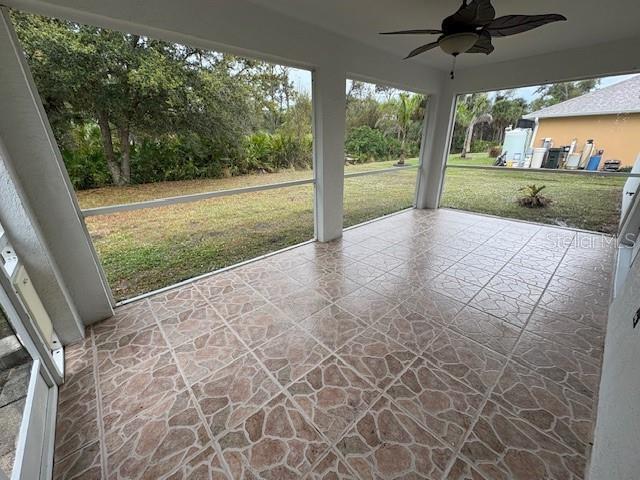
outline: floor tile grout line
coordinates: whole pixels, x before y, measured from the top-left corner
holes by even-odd
[[[466,431],[463,435],[455,449],[451,459],[444,472],[443,478],[448,476],[457,458],[461,453],[463,447],[471,434],[483,411],[498,382],[504,373],[510,360],[510,355],[509,354],[496,377],[496,379],[488,389],[483,398]],[[475,461],[471,464],[475,467]],[[516,342],[514,346],[518,343]]]
[[[327,359],[331,357],[333,354],[330,350],[328,355],[320,359],[318,363],[305,372],[300,376],[284,385],[281,384],[277,377],[270,371],[252,349],[249,353],[276,386],[279,392],[278,392],[271,396],[256,408],[252,412],[247,419],[257,412],[264,408],[266,405],[279,396],[282,395],[288,399],[295,407],[299,414],[301,414],[320,435],[325,441],[326,439],[323,433],[317,427],[314,422],[310,421],[307,417],[303,409],[300,408],[288,391],[288,388],[304,376],[308,374],[312,369],[318,367]],[[318,455],[320,459],[324,458],[326,452],[330,450],[330,443],[329,447]],[[221,453],[222,459],[227,466],[226,460]],[[247,346],[243,339],[240,339],[244,346],[247,347]],[[214,436],[212,436],[217,445],[219,443]],[[225,432],[231,428],[225,428],[225,431],[220,433],[227,433]],[[308,472],[304,472],[306,476],[311,470],[312,466]],[[204,423],[208,426],[208,421]],[[270,340],[264,343],[268,343]]]
[[[306,412],[289,392],[287,387],[287,395],[299,411],[299,412],[322,436],[329,446],[328,451],[334,451],[351,472],[353,470],[337,447],[337,445],[344,436],[370,409],[374,405],[384,396],[384,390],[370,382],[365,378],[349,364],[344,361],[341,357],[334,355],[337,359],[353,372],[359,378],[372,387],[377,392],[377,396],[373,399],[364,411],[353,420],[344,428],[340,432],[336,440],[332,440],[317,426],[315,421],[308,416]],[[315,466],[326,456],[326,450],[312,466],[309,471],[312,471]]]
[[[455,459],[462,454],[464,459],[466,460],[466,456],[461,452],[464,445],[473,431],[483,411],[505,370],[510,361],[512,360],[515,349],[519,343],[521,338],[525,331],[527,325],[533,313],[539,304],[542,297],[541,296],[531,313],[530,313],[519,334],[518,338],[511,349],[509,355],[506,356],[506,360],[502,367],[493,384],[488,390],[473,419],[458,446],[453,457],[452,461],[450,461],[448,467],[445,471],[445,476],[449,474],[455,463]],[[543,291],[543,295],[553,275],[553,274],[548,281]],[[560,264],[559,262],[554,270],[554,274]],[[475,461],[471,463],[475,468]],[[565,252],[562,258],[566,255],[566,250]],[[540,431],[537,427],[535,431]]]
[[[185,385],[190,399],[194,406],[198,415],[199,419],[206,431],[213,448],[216,453],[225,472],[229,478],[233,478],[231,471],[213,434],[206,419],[193,390],[179,362],[174,350],[168,340],[163,328],[154,311],[152,310],[152,314],[158,326],[162,336],[169,349],[170,354]],[[184,459],[182,463],[171,472],[172,473],[182,466],[187,461],[192,459],[206,448],[206,444],[203,449],[198,449],[192,456]]]
[[[391,337],[385,332],[378,327],[376,327],[380,322],[383,319],[388,315],[400,308],[403,304],[399,304],[376,321],[371,324],[368,328],[372,328],[378,332],[389,338],[400,345],[405,348],[413,354],[417,356],[422,356],[426,350],[440,334],[442,330],[446,327],[441,324],[434,321],[423,315],[422,316],[431,324],[439,327],[437,334],[434,334],[425,347],[418,353],[410,347],[406,346],[401,342]],[[413,313],[418,313],[413,311],[409,309]]]
[[[97,368],[96,359],[94,355],[94,344],[91,332],[87,335],[85,330],[85,337],[83,341],[89,340],[89,347],[84,354],[91,354],[91,363],[92,377],[94,386],[96,407],[95,405],[95,418],[97,429],[98,427],[97,437],[86,441],[77,447],[67,453],[62,457],[56,459],[54,454],[54,464],[61,462],[86,447],[97,442],[100,444],[101,456],[101,470],[105,471],[103,467],[104,456],[102,453],[103,435],[101,434],[102,418],[101,411],[99,407],[99,394]],[[57,446],[57,432],[55,432],[55,436],[56,436],[54,445]],[[83,342],[77,342],[78,345]],[[68,379],[61,385],[64,385]]]
[[[234,336],[238,339],[248,352],[252,353],[257,349],[277,338],[284,335],[296,327],[300,328],[297,322],[289,315],[277,306],[268,298],[261,294],[250,284],[236,274],[234,275],[239,278],[239,280],[251,289],[260,298],[266,302],[266,304],[239,315],[230,321],[221,314],[213,301],[201,290],[196,286],[198,290],[203,296],[207,302],[221,318],[227,328],[229,328]],[[234,322],[249,314],[254,313],[263,307],[268,305],[282,314],[286,319],[291,321],[292,326],[277,335],[262,342],[251,349],[244,340],[235,330],[231,325]],[[266,369],[266,367],[260,362],[261,366]],[[325,344],[319,343],[323,346]],[[254,354],[253,356],[257,358]]]
[[[528,425],[532,428],[548,437],[553,438],[551,435],[545,432],[538,427],[519,415],[515,413],[505,406],[501,406],[518,418],[522,422]],[[565,444],[563,440],[553,439],[555,440],[579,456],[587,460],[587,452],[583,453],[578,452],[574,447]],[[521,364],[510,355],[505,367],[511,362],[514,361],[519,365],[532,372],[536,373],[535,371],[530,369],[528,366]],[[463,453],[459,452],[456,456],[461,456],[464,460],[473,465],[475,465],[475,463],[467,458]],[[551,383],[561,387],[563,386],[541,374],[538,374]],[[595,416],[596,412],[593,408],[593,423],[595,427]],[[478,419],[476,419],[470,428],[471,430],[474,426]],[[504,368],[503,372],[497,377],[498,381],[504,372]],[[497,382],[492,388],[492,392],[497,385]],[[571,387],[567,386],[568,389],[575,392]]]
[[[389,382],[387,386],[383,389],[375,385],[372,385],[380,392],[378,395],[370,404],[368,408],[361,413],[342,431],[337,440],[336,440],[331,443],[331,447],[336,451],[347,466],[350,466],[340,450],[337,446],[347,432],[351,430],[361,419],[365,417],[372,407],[383,398],[387,398],[394,406],[399,407],[387,393],[390,387],[394,385],[411,366],[419,356],[418,356],[410,362],[408,362],[407,366],[402,369],[400,373]],[[341,359],[345,364],[355,371],[352,367]],[[410,417],[414,422],[415,420],[411,415]],[[356,373],[362,378],[360,374],[357,371]],[[446,446],[448,444],[444,443],[442,444]],[[419,422],[418,425],[423,426]],[[404,409],[399,410],[404,412]],[[432,434],[430,430],[427,431]],[[439,441],[439,437],[436,437]]]
[[[96,391],[96,408],[100,448],[101,458],[101,467],[104,478],[108,478],[109,474],[108,467],[108,459],[106,445],[106,435],[103,417],[102,391],[100,383],[100,377],[98,361],[98,353],[93,328],[89,327],[91,339],[91,345],[93,360],[94,387]]]
[[[441,436],[441,434],[433,430],[431,426],[427,425],[421,420],[415,417],[413,413],[412,413],[395,400],[388,392],[390,388],[396,384],[415,362],[415,359],[385,390],[384,395],[388,397],[391,402],[405,414],[439,441],[453,453],[454,453],[461,439],[460,439],[453,445]],[[448,376],[456,382],[461,384],[479,394],[484,395],[474,387],[468,385],[452,376],[447,372],[431,362],[423,356],[419,356],[416,360],[421,359],[429,366],[433,367]],[[467,432],[464,429],[463,434]]]
[[[411,366],[418,358],[424,358],[423,356],[425,351],[427,350],[429,345],[435,340],[438,335],[434,335],[429,344],[425,347],[421,353],[417,354],[409,348],[405,347],[398,342],[394,339],[388,336],[385,332],[378,330],[375,326],[382,318],[401,306],[406,300],[401,302],[384,315],[383,315],[377,320],[370,325],[369,326],[394,342],[399,344],[409,351],[414,355],[417,357],[413,360],[414,361],[408,363],[406,367],[404,367],[400,373],[382,390],[382,395],[376,399],[376,403],[382,396],[386,396],[388,391],[390,387],[394,385],[401,377]],[[443,325],[439,322],[438,321],[438,325],[442,327],[441,330],[442,330],[447,327],[445,326],[447,325]],[[434,247],[432,246],[424,252],[422,254],[426,253]],[[389,399],[394,405],[398,405],[390,398]],[[439,245],[447,246],[445,245],[447,244],[440,243],[436,241]],[[384,273],[391,273],[392,269],[390,270],[386,270],[388,271]],[[359,417],[360,420],[364,414]],[[396,243],[400,243],[403,241],[398,241],[400,242],[396,242]],[[413,311],[413,308],[408,310]],[[475,225],[475,223],[471,225],[469,226]],[[447,257],[443,257],[441,258],[445,258]],[[456,263],[458,262],[454,262],[454,264]],[[463,231],[464,229],[460,230]],[[412,415],[411,418],[413,419]],[[378,278],[380,277],[375,277]],[[414,312],[417,313],[419,312]]]
[[[451,329],[451,326],[467,307],[474,308],[471,304],[475,298],[485,287],[482,287],[472,298],[465,303],[457,300],[463,306],[453,317],[450,321],[446,323],[444,329]],[[483,344],[474,339],[469,337],[463,333],[454,329],[453,331],[457,334],[462,336],[466,339],[470,340],[479,345],[490,350],[491,351],[498,354],[503,357],[509,356],[501,352],[497,352],[492,348]],[[520,335],[524,330],[526,322],[523,325],[519,326],[495,316],[500,322],[505,322],[518,328],[520,331],[518,338],[514,343],[514,347],[516,345]],[[533,308],[527,317],[527,321],[533,311]],[[497,275],[497,271],[492,277],[493,278]],[[484,311],[483,312],[491,316],[494,316]],[[433,291],[425,287],[423,288]],[[441,331],[439,335],[443,332]],[[454,299],[447,296],[449,298]]]
[[[247,352],[220,369],[213,372],[209,372],[198,381],[193,383],[198,383],[219,371],[239,359],[248,356],[252,357],[277,388],[276,393],[270,396],[252,411],[251,415],[265,407],[269,403],[278,396],[286,393],[285,388],[271,372],[266,367],[255,354],[253,350],[249,350],[244,340],[239,338],[245,348],[247,348]],[[218,437],[222,439],[222,435],[235,427],[227,427],[217,435],[213,434],[201,408],[192,386],[188,387],[202,421],[210,438],[217,448],[216,451],[220,457],[221,461],[229,471],[230,477],[232,479],[231,471],[220,447]],[[178,368],[181,368],[178,363]],[[177,358],[174,360],[177,362]],[[236,427],[240,425],[239,423]]]
[[[326,436],[318,427],[313,420],[308,417],[304,411],[295,400],[288,390],[290,386],[294,384],[315,368],[321,365],[325,361],[332,356],[334,356],[338,359],[367,383],[371,384],[347,362],[337,353],[344,345],[339,348],[336,348],[334,351],[327,349],[330,353],[325,357],[320,360],[317,364],[295,379],[289,382],[286,386],[282,386],[278,380],[266,366],[261,361],[253,351],[251,352],[260,365],[270,376],[276,383],[284,394],[296,407],[299,412],[320,434],[327,442],[329,446],[328,450],[335,450],[338,454],[340,458],[344,461],[345,465],[349,466],[347,461],[343,458],[341,453],[337,447],[337,443],[341,440],[342,436],[366,414],[372,406],[376,403],[383,397],[390,386],[394,384],[397,380],[409,367],[413,362],[409,362],[407,366],[393,379],[385,389],[381,389],[376,385],[372,385],[375,389],[379,391],[378,395],[367,409],[353,421],[341,432],[340,436],[336,441],[332,441],[326,437]],[[365,331],[371,328],[375,331],[379,331],[370,324],[366,326]],[[325,345],[309,333],[314,340],[324,347]],[[382,332],[378,332],[383,334],[384,337],[391,340],[395,343],[395,341]],[[322,452],[324,453],[320,456],[320,460],[324,458],[326,452]],[[312,314],[299,321],[301,322],[313,315]],[[327,308],[331,305],[335,305],[337,302],[333,302],[325,308]],[[347,311],[349,313],[359,319],[360,317]],[[268,299],[266,299],[268,303],[272,302]],[[387,314],[394,309],[392,307]],[[357,336],[357,335],[349,339],[351,340]],[[249,283],[250,288],[254,289]],[[298,322],[294,323],[299,326]],[[413,354],[409,348],[408,350]],[[262,405],[263,407],[266,403]],[[284,334],[280,334],[279,336]],[[315,466],[315,464],[311,467]]]
[[[188,308],[179,312],[171,317],[167,317],[159,321],[153,309],[149,308],[149,311],[154,318],[155,325],[147,325],[142,330],[149,329],[157,327],[160,332],[167,347],[167,351],[157,353],[145,360],[150,360],[158,357],[170,351],[173,352],[183,346],[208,333],[212,333],[225,328],[229,329],[234,336],[238,339],[238,336],[232,328],[226,323],[207,332],[199,334],[200,335],[174,346],[168,340],[169,335],[164,330],[163,322],[168,319],[186,312],[190,310]],[[185,376],[183,380],[186,386],[189,387],[193,384],[197,383],[207,376],[217,372],[222,369],[227,367],[232,363],[248,354],[250,350],[248,350],[237,358],[232,359],[228,362],[207,373],[202,377],[192,382],[187,382]],[[117,374],[117,372],[110,375],[107,378]],[[173,354],[171,358],[178,359]],[[148,407],[143,410],[146,410],[151,407]]]
[[[501,269],[494,273],[492,275],[488,282],[466,302],[460,302],[465,304],[465,306],[470,304],[476,297],[479,293],[481,291],[488,285],[509,262],[527,245],[525,244],[516,252],[511,255],[501,268]],[[454,265],[459,263],[465,258],[475,252],[475,251],[470,252],[459,260],[454,263]],[[492,260],[497,261],[502,261],[500,260],[494,259],[490,257],[486,257]],[[482,256],[482,254],[476,254]]]
[[[342,453],[336,446],[348,431],[359,422],[380,399],[386,398],[397,408],[433,436],[447,448],[453,452],[454,450],[448,442],[442,440],[439,435],[432,431],[431,428],[425,426],[422,422],[417,420],[414,416],[401,407],[388,393],[389,389],[398,382],[401,377],[407,372],[417,359],[421,358],[426,361],[423,355],[427,348],[414,359],[405,366],[397,376],[392,379],[384,389],[376,388],[382,392],[371,402],[370,407],[361,413],[346,429],[342,431],[339,439],[333,442],[332,446],[339,454],[348,467],[348,463]],[[437,336],[434,337],[429,344],[433,343]]]
[[[512,323],[483,311],[483,312],[488,314],[498,319],[499,321],[509,323],[507,324],[513,325],[520,329],[520,332],[517,339],[512,348],[517,344],[521,335],[525,328],[528,321],[540,300],[542,293],[541,296],[533,307],[534,307],[527,317],[527,320],[521,326],[515,325]],[[458,312],[456,314],[452,320],[447,324],[447,328],[451,326],[466,307],[474,308],[471,304],[478,294],[487,287],[485,286],[480,289],[471,299],[466,302],[459,302],[464,303],[464,307]],[[516,251],[507,261],[499,271],[494,273],[489,281],[487,285],[493,280],[506,265],[528,245],[528,241]],[[470,338],[468,336],[460,332],[455,332],[462,335],[466,338]],[[494,349],[487,346],[483,345],[485,348],[489,348],[490,350],[495,351]],[[500,352],[496,352],[503,356],[508,356]],[[494,290],[488,289],[492,292]],[[480,343],[472,339],[471,339],[478,343]],[[550,280],[549,278],[547,285]],[[471,251],[468,255],[472,253]],[[543,291],[544,294],[544,288]]]
[[[280,395],[284,395],[295,407],[298,412],[306,421],[310,423],[327,444],[328,448],[320,454],[318,462],[323,459],[332,448],[332,444],[329,440],[313,421],[307,417],[306,413],[293,398],[287,389],[305,376],[313,369],[320,366],[325,361],[333,355],[343,361],[335,352],[325,347],[324,343],[318,341],[315,337],[311,336],[315,341],[330,353],[323,357],[313,366],[297,377],[283,386],[278,379],[266,366],[256,354],[255,350],[260,347],[273,340],[271,338],[253,349],[249,349],[245,341],[232,329],[233,332],[248,351],[248,352],[268,376],[276,386],[279,392],[270,397],[253,411],[252,415]],[[218,442],[209,427],[204,415],[200,410],[198,402],[196,401],[199,413],[202,417],[209,433],[212,439],[219,448]],[[284,335],[293,328],[303,329],[293,320],[294,326],[279,334],[274,339]],[[276,306],[267,298],[265,298],[261,295],[267,302],[271,306],[275,308],[289,318],[291,318]],[[220,451],[221,460],[230,473],[232,473],[221,450]],[[250,283],[244,281],[256,294],[260,295]],[[315,462],[305,474],[309,473],[316,464]],[[208,302],[216,309],[211,301],[207,299]],[[223,318],[223,320],[228,326],[228,321]],[[226,428],[225,431],[230,429]]]
[[[293,319],[291,319],[294,324],[294,328],[297,327],[312,338],[324,348],[330,352],[330,354],[322,358],[318,365],[323,362],[332,355],[338,356],[344,363],[348,363],[344,361],[341,356],[339,356],[337,352],[343,348],[348,342],[352,340],[360,334],[357,334],[352,337],[346,342],[341,346],[334,349],[329,348],[324,342],[317,338],[312,333],[305,330],[300,324],[302,322],[323,310],[330,307],[335,305],[348,313],[356,318],[356,319],[361,321],[361,323],[365,329],[362,333],[370,328],[373,328],[373,324],[392,311],[400,305],[400,304],[393,307],[383,315],[381,315],[379,319],[373,322],[368,323],[363,319],[359,316],[354,314],[343,308],[337,305],[337,301],[330,301],[329,305],[328,305],[313,313],[297,321]],[[272,300],[265,298],[268,304],[275,308],[277,310],[284,314],[288,318],[292,318],[270,301]],[[302,375],[288,384],[288,386],[301,378],[305,375],[312,369],[308,370]],[[398,343],[383,332],[380,332],[388,339],[395,343]],[[286,333],[292,329],[287,330],[272,338],[278,338]],[[274,339],[270,339],[259,345],[262,346]],[[252,285],[245,282],[251,288],[255,291]],[[244,345],[248,348],[243,339],[240,339]],[[381,295],[371,289],[367,289],[379,295]],[[256,345],[252,351],[260,347],[257,346]],[[356,291],[364,287],[364,285],[359,288],[354,291]],[[262,365],[262,362],[260,362],[262,366],[266,369],[266,366]],[[256,291],[256,293],[260,293]],[[374,330],[378,330],[374,328]]]
[[[592,438],[595,427],[597,418],[597,403],[599,392],[599,388],[597,388],[593,398],[591,398],[592,418],[592,425],[590,435]],[[557,266],[544,289],[543,294],[547,291],[548,287],[556,273],[569,251],[568,247],[560,262]],[[586,451],[582,454],[576,452],[585,459],[585,474],[588,467],[590,461],[591,448],[587,447]],[[603,354],[599,361],[599,376],[600,378],[602,373],[601,368],[604,356]],[[536,309],[539,307],[539,301],[537,306],[536,304]],[[566,387],[574,391],[570,386]],[[533,313],[533,311],[529,318],[529,321]],[[574,240],[577,235],[578,234],[574,235]],[[592,445],[592,442],[589,442],[589,445]],[[576,450],[570,447],[571,450]],[[604,342],[604,336],[603,338],[603,344]],[[524,328],[523,331],[524,334]]]
[[[251,284],[243,280],[243,282],[257,294],[261,296],[267,303],[271,307],[283,314],[284,317],[291,321],[292,326],[275,336],[251,348],[248,345],[235,331],[228,320],[221,316],[226,325],[240,341],[250,354],[251,352],[254,358],[256,358],[263,369],[269,373],[271,373],[260,360],[255,353],[258,348],[262,347],[275,339],[285,335],[292,330],[297,329],[309,336],[322,347],[330,353],[322,358],[318,364],[323,362],[332,355],[336,354],[341,347],[334,349],[329,348],[326,344],[314,336],[311,332],[307,332],[304,328],[300,326],[300,322],[305,320],[325,309],[335,305],[335,302],[331,302],[326,306],[302,319],[297,321],[273,303],[270,299],[263,296],[253,288]],[[239,320],[242,316],[258,311],[259,307],[233,319],[233,321]],[[309,372],[312,368],[287,384],[287,386],[297,381]],[[208,297],[207,301],[215,310],[215,305]],[[275,376],[272,376],[277,385],[281,385]],[[360,318],[355,316],[358,320]]]
[[[482,413],[481,412],[485,405],[489,396],[493,391],[497,385],[497,382],[503,374],[506,367],[511,359],[513,351],[524,331],[529,320],[533,313],[533,312],[539,303],[542,296],[553,276],[567,253],[566,249],[560,261],[556,266],[554,270],[546,284],[540,297],[536,302],[525,323],[521,326],[519,326],[520,332],[516,341],[507,356],[501,355],[506,358],[506,362],[504,364],[500,374],[496,378],[496,383],[494,383],[488,392],[486,397],[479,408],[478,412]],[[476,425],[478,417],[472,423],[465,435],[463,441],[460,442],[459,446],[456,450],[457,453],[453,456],[449,466],[445,474],[448,474],[450,470],[454,465],[456,460],[460,455],[460,451],[472,429]],[[535,235],[536,234],[532,234],[527,242],[515,253],[510,257],[508,262],[504,265],[494,274],[492,278],[498,275],[505,267],[520,251],[526,247]],[[469,461],[463,457],[465,461],[466,461],[472,465],[475,463]],[[473,298],[464,305],[469,305]],[[454,265],[459,263],[460,261],[459,259]],[[542,229],[538,229],[536,233],[537,233]],[[412,415],[409,416],[415,420]],[[422,424],[421,421],[417,423]],[[452,320],[449,325],[454,321]],[[440,438],[437,435],[436,438]],[[473,341],[477,344],[478,342]],[[490,280],[487,284],[491,281]],[[481,288],[487,287],[486,286]]]
[[[204,331],[200,333],[196,336],[192,338],[188,338],[180,343],[175,345],[174,345],[168,341],[169,335],[165,333],[165,340],[169,348],[174,349],[178,349],[183,346],[206,334],[213,333],[219,330],[222,330],[226,328],[230,328],[228,324],[224,324],[217,327]],[[188,309],[180,312],[174,316],[163,319],[158,321],[158,327],[164,331],[163,322],[172,318],[180,315],[189,311]]]
[[[356,473],[346,460],[338,449],[334,445],[330,445],[328,449],[322,452],[318,459],[312,464],[307,473],[303,476],[303,480],[307,480],[310,479],[309,475],[327,456],[329,453],[333,453],[337,458],[340,462],[344,464],[350,474],[355,478],[359,480],[361,479],[361,476]]]
[[[319,367],[325,361],[335,355],[330,353],[331,354],[321,359],[318,363],[295,380],[291,381],[284,387],[272,373],[255,354],[253,354],[254,358],[275,383],[281,392],[270,398],[254,411],[254,413],[258,411],[274,399],[281,395],[291,402],[297,411],[316,431],[328,446],[327,448],[320,453],[317,461],[310,465],[309,470],[302,475],[306,477],[313,469],[326,455],[332,448],[331,442],[313,420],[309,418],[304,410],[293,397],[288,390],[289,388],[315,368]]]
[[[231,326],[229,321],[221,314],[207,295],[194,283],[195,287],[205,299],[208,304],[218,313],[225,325],[242,345],[246,350],[244,354],[226,364],[214,371],[207,372],[204,376],[195,382],[189,383],[177,358],[175,355],[174,348],[169,345],[173,358],[189,391],[191,398],[203,424],[205,427],[216,452],[220,456],[220,461],[231,478],[233,478],[231,470],[223,454],[216,435],[214,435],[202,410],[193,390],[193,385],[200,382],[227,367],[236,361],[247,356],[251,356],[271,379],[279,391],[279,393],[274,394],[257,407],[255,411],[259,410],[280,394],[286,393],[284,388],[260,360],[253,351],[272,340],[271,339],[266,341],[252,349],[250,349],[244,340],[235,331]],[[268,304],[285,315],[288,319],[288,316],[266,298],[254,289],[250,284],[233,272],[233,275],[246,285]],[[247,312],[234,318],[233,321],[237,320],[246,314],[253,313],[263,306],[253,309]],[[286,330],[289,331],[297,325],[293,322],[294,326]],[[275,337],[276,338],[287,332],[285,331]],[[159,325],[162,321],[156,320]],[[168,342],[165,337],[165,342]]]

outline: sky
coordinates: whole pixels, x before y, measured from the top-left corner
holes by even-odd
[[[311,95],[311,72],[304,70],[291,68],[289,72],[289,77],[298,91]],[[530,87],[519,88],[514,90],[514,96],[515,98],[519,97],[524,98],[527,102],[531,102],[536,96],[535,91],[539,86],[534,86]],[[603,77],[597,89],[603,88],[628,79],[635,75],[620,75],[618,76]]]
[[[294,84],[296,91],[305,93],[311,96],[311,72],[306,70],[290,68],[289,73],[289,77],[290,81]]]
[[[519,88],[514,90],[514,99],[519,97],[524,98],[527,102],[531,102],[536,96],[535,91],[539,86],[534,86],[530,87]],[[605,77],[601,78],[600,84],[595,89],[600,89],[628,79],[636,75],[620,75],[618,76],[613,76]]]

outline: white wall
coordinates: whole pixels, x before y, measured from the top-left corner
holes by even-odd
[[[427,117],[427,127],[426,136],[421,153],[421,161],[422,167],[419,172],[418,187],[416,198],[416,207],[433,209],[438,208],[444,179],[446,161],[448,154],[454,119],[456,97],[449,85],[439,94],[430,96]]]
[[[317,240],[324,242],[342,237],[343,219],[344,163],[345,113],[346,105],[344,76],[340,72],[322,67],[313,71],[313,93],[314,167],[316,179],[315,212],[315,232]]]
[[[31,221],[33,215],[28,206],[24,201],[24,195],[16,187],[13,174],[10,170],[10,160],[8,154],[0,138],[0,221],[16,253],[27,270],[60,339],[66,343],[82,337],[84,333],[82,324],[63,282],[59,271],[44,241],[38,226]]]
[[[640,305],[640,259],[636,258],[621,292],[611,305],[606,336],[595,433],[591,461],[589,480],[637,480],[640,475],[640,324],[633,330],[631,321]]]

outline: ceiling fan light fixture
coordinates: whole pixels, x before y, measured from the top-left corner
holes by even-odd
[[[533,30],[553,22],[566,21],[566,17],[560,14],[516,15],[505,15],[496,18],[496,12],[491,0],[462,0],[462,4],[455,13],[445,18],[441,24],[441,29],[415,29],[383,32],[382,35],[440,35],[437,40],[421,45],[409,52],[405,59],[409,59],[434,49],[439,46],[443,52],[453,57],[452,62],[451,78],[454,78],[456,60],[459,55],[465,53],[490,55],[495,49],[492,43],[492,37],[505,37]]]
[[[466,52],[474,46],[479,39],[479,35],[477,33],[469,32],[465,32],[461,33],[457,33],[446,36],[440,40],[439,45],[442,50],[447,54],[455,56]]]

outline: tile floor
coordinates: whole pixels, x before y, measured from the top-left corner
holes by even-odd
[[[614,247],[607,237],[450,211],[411,210],[346,232],[342,241],[303,246],[117,309],[116,316],[89,329],[85,342],[67,348],[67,381],[61,389],[54,477],[69,479],[305,478],[546,479],[582,479],[589,453],[605,332]]]

